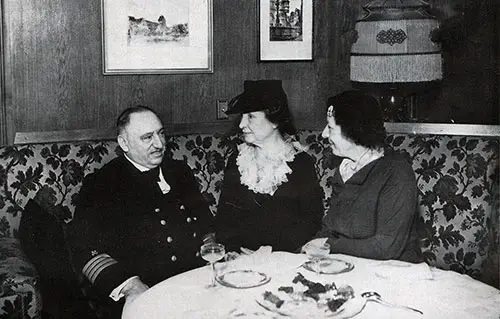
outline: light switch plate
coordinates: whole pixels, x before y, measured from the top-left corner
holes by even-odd
[[[223,99],[218,99],[216,102],[216,116],[218,120],[222,120],[227,119],[229,118],[227,114],[225,112],[227,111],[228,107],[228,101]]]

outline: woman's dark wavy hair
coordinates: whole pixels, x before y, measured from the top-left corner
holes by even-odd
[[[348,90],[329,98],[326,107],[333,106],[333,114],[336,124],[340,126],[342,135],[357,144],[372,149],[383,148],[385,144],[386,134],[383,117],[380,106],[376,98],[359,90]]]

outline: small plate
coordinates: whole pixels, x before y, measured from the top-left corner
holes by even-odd
[[[265,301],[261,301],[257,300],[255,301],[262,307],[267,310],[278,314],[282,316],[290,317],[291,316],[289,313],[281,311],[273,304]]]
[[[327,306],[319,307],[315,300],[310,298],[302,300],[287,300],[279,309],[276,305],[262,298],[260,299],[256,299],[257,304],[267,310],[275,313],[283,317],[287,317],[296,319],[311,318],[326,318],[330,317],[334,315],[334,313],[328,310]]]
[[[232,288],[250,288],[260,286],[268,283],[271,279],[270,277],[263,273],[250,270],[233,270],[216,277],[216,281],[222,285]]]
[[[348,272],[354,269],[354,265],[348,262],[339,259],[331,258],[326,257],[320,260],[318,269],[320,274],[338,274]],[[308,261],[303,264],[304,269],[315,272],[315,268],[312,261]]]

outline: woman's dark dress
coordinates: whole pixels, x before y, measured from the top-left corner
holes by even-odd
[[[251,249],[257,249],[262,245],[271,245],[275,251],[295,251],[313,237],[320,228],[324,209],[322,202],[323,194],[318,182],[312,158],[305,152],[297,153],[293,161],[287,163],[293,173],[287,174],[288,182],[281,184],[273,195],[255,193],[240,183],[240,174],[236,162],[237,154],[233,154],[228,161],[225,171],[222,193],[219,202],[215,224],[217,240],[223,243],[228,251],[239,251],[240,246]]]
[[[337,170],[333,177],[331,204],[329,210],[323,220],[322,230],[314,237],[327,237],[333,253],[340,253],[374,259],[394,259],[412,262],[419,262],[423,260],[421,255],[419,237],[417,233],[417,186],[413,169],[406,159],[395,152],[384,156],[366,165],[344,182]]]

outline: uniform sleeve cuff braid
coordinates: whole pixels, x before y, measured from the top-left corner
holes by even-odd
[[[86,263],[82,270],[83,275],[94,285],[96,279],[101,272],[108,267],[112,265],[117,264],[117,261],[107,254],[103,253],[95,256]]]

